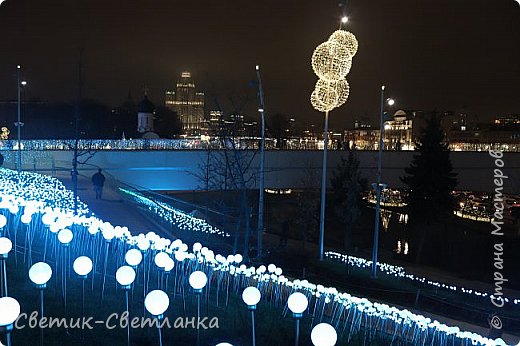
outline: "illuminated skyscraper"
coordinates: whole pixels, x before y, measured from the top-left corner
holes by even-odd
[[[205,126],[204,115],[204,93],[196,91],[195,85],[192,80],[190,72],[183,72],[181,75],[181,79],[177,82],[175,91],[166,91],[165,96],[165,106],[171,109],[177,113],[182,124],[183,132],[189,135],[199,135]]]

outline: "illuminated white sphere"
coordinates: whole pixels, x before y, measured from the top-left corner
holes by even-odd
[[[189,279],[189,283],[193,289],[198,290],[202,289],[206,286],[207,282],[207,276],[204,272],[200,271],[195,271],[190,275]]]
[[[65,245],[69,244],[73,239],[73,233],[68,229],[62,229],[58,234],[58,238],[59,242]]]
[[[339,46],[340,51],[336,51],[336,54],[342,55],[344,54],[349,55],[347,56],[351,58],[356,54],[358,50],[358,42],[355,36],[350,32],[343,30],[337,30],[329,37],[329,41],[333,41],[338,44],[333,48],[338,49]]]
[[[141,252],[139,250],[135,249],[131,249],[126,253],[125,258],[125,260],[128,265],[133,266],[138,266],[141,262],[143,257]]]
[[[31,215],[27,214],[24,213],[21,217],[20,219],[23,224],[28,224],[30,223],[32,219]]]
[[[250,286],[245,289],[242,294],[242,298],[245,304],[249,306],[253,306],[257,305],[261,298],[261,292],[256,287]]]
[[[194,243],[193,246],[193,251],[196,252],[200,251],[202,248],[202,244],[197,242],[198,243]]]
[[[326,81],[336,81],[345,78],[350,71],[352,64],[352,59],[348,52],[344,49],[345,47],[335,41],[328,41],[319,45],[314,51],[311,59],[311,63],[313,70],[318,77]]]
[[[159,252],[156,256],[155,255],[154,262],[158,268],[164,268],[165,267],[168,260],[170,258],[168,254],[164,252]]]
[[[148,239],[143,238],[139,238],[137,242],[137,245],[140,250],[144,252],[145,251],[147,251],[150,247],[150,243]]]
[[[320,323],[313,328],[311,334],[311,340],[314,346],[334,346],[337,341],[337,333],[335,329],[329,324],[325,323]]]
[[[237,254],[233,257],[235,258],[235,263],[239,264],[240,263],[243,261],[243,256],[241,254]]]
[[[147,311],[152,315],[156,316],[163,315],[167,309],[169,305],[169,298],[167,294],[161,290],[155,290],[148,293],[145,299],[145,306]]]
[[[45,285],[51,279],[52,275],[52,270],[51,268],[47,263],[43,262],[39,262],[32,265],[32,266],[29,271],[29,277],[32,282],[37,285]]]
[[[14,323],[20,314],[20,306],[17,300],[13,298],[9,297],[2,297],[0,300],[0,327],[3,327],[11,325]]]
[[[122,286],[127,286],[131,285],[134,281],[136,277],[136,275],[135,271],[132,267],[128,266],[121,266],[116,272],[116,279],[118,283]]]
[[[13,246],[11,241],[9,238],[1,237],[0,240],[0,255],[6,255],[12,250],[12,246]]]
[[[0,214],[0,228],[3,228],[7,223],[7,218],[2,214]]]
[[[304,312],[307,309],[308,305],[308,300],[306,296],[303,293],[299,292],[295,292],[290,295],[288,299],[288,306],[291,311],[292,312],[296,314],[300,314]]]
[[[345,24],[348,22],[348,17],[347,16],[343,16],[341,19],[341,21],[344,25]]]
[[[395,104],[395,100],[390,98],[390,99],[387,100],[387,104],[391,106],[393,106]]]
[[[86,276],[91,272],[93,268],[93,264],[91,259],[89,257],[85,256],[80,256],[75,260],[73,264],[73,268],[76,274],[80,276]]]
[[[232,344],[225,342],[223,342],[216,345],[217,346],[233,346]]]

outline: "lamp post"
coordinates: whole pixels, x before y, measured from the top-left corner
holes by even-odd
[[[150,314],[158,319],[159,346],[162,346],[162,340],[161,321],[163,317],[164,312],[168,309],[169,303],[169,298],[167,294],[161,290],[155,290],[148,293],[145,299],[145,308]]]
[[[300,321],[302,317],[303,312],[307,309],[308,305],[308,299],[304,294],[299,292],[295,292],[290,295],[288,299],[288,306],[291,311],[296,322],[295,346],[299,346],[300,325]]]
[[[325,323],[320,323],[313,328],[311,332],[311,341],[314,346],[332,346],[336,345],[337,339],[337,333],[335,329],[329,324]]]
[[[385,86],[381,86],[381,94],[380,123],[379,140],[378,163],[376,180],[377,180],[376,184],[373,184],[376,192],[376,210],[375,215],[374,234],[374,238],[372,260],[372,271],[371,275],[373,279],[377,277],[378,246],[379,238],[379,224],[380,212],[381,192],[385,186],[381,182],[382,152],[384,143],[383,142],[384,120],[385,98],[384,94]],[[386,99],[386,103],[391,106],[396,102],[394,100],[389,98],[390,99]]]
[[[136,273],[134,269],[129,266],[121,266],[116,272],[116,280],[121,286],[125,293],[126,311],[128,315],[128,320],[130,320],[129,303],[129,293],[131,286],[134,282],[136,277]],[[131,345],[130,344],[130,324],[127,325],[127,346]]]
[[[6,262],[8,257],[8,253],[12,250],[12,241],[8,238],[2,237],[0,240],[0,297],[6,297],[8,294],[7,283]]]
[[[326,193],[326,185],[328,134],[328,117],[330,111],[342,105],[347,101],[349,93],[349,87],[346,77],[349,72],[352,65],[352,59],[357,52],[358,46],[357,40],[353,34],[340,28],[331,35],[327,41],[319,45],[314,51],[311,60],[313,71],[319,78],[311,95],[311,103],[314,109],[325,113],[324,134],[323,162],[322,166],[321,199],[320,215],[319,256],[320,260],[323,260],[324,252],[324,244]]]
[[[93,269],[93,265],[92,261],[89,257],[85,256],[79,256],[73,263],[73,269],[78,276],[82,280],[81,307],[81,317],[85,317],[85,283],[88,276]],[[82,328],[82,341],[84,338],[84,333]]]
[[[21,66],[17,64],[17,124],[16,122],[17,130],[17,150],[18,148],[17,157],[17,171],[20,172],[21,170],[21,114],[21,88],[22,84],[21,77]]]
[[[14,323],[20,314],[20,306],[17,300],[13,298],[9,297],[2,297],[0,300],[0,334],[5,334],[7,346],[11,346],[10,332],[12,332]]]
[[[65,313],[67,310],[67,283],[68,261],[68,249],[70,244],[73,239],[74,235],[69,229],[65,228],[65,229],[60,230],[57,236],[58,240],[63,247],[64,251],[62,270],[62,276],[63,294]]]
[[[260,258],[262,257],[263,249],[263,232],[264,224],[263,226],[264,198],[264,172],[265,150],[265,127],[264,106],[264,102],[262,84],[260,73],[260,69],[259,65],[256,65],[256,73],[258,82],[258,86],[259,106],[258,110],[261,116],[261,136],[260,159],[260,166],[259,189],[259,199],[258,222],[257,247],[257,257]]]
[[[47,285],[47,282],[51,279],[52,275],[52,269],[47,263],[43,262],[38,262],[31,267],[29,271],[29,277],[39,291],[40,305],[40,321],[42,321],[44,313],[44,291]],[[40,324],[40,346],[43,346],[44,342],[44,330]]]
[[[196,271],[190,274],[189,281],[190,286],[194,289],[194,292],[197,298],[197,337],[196,342],[197,346],[200,345],[200,332],[199,327],[200,313],[201,297],[203,288],[207,285],[207,276],[204,272],[200,271]]]
[[[251,312],[252,338],[252,345],[254,346],[256,345],[255,330],[255,318],[254,314],[256,309],[256,307],[261,298],[261,293],[256,287],[250,286],[245,289],[242,294],[242,298],[244,302],[248,307]]]

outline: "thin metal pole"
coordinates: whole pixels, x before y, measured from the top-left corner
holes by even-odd
[[[42,287],[39,291],[40,295],[40,320],[41,322],[44,317],[44,290]],[[44,330],[42,326],[40,324],[40,346],[43,346],[44,344]]]
[[[320,223],[320,245],[319,243],[320,251],[320,261],[323,260],[324,252],[324,242],[325,220],[325,216],[326,194],[326,186],[327,164],[327,157],[328,135],[328,117],[329,113],[327,110],[325,113],[324,138],[323,160],[322,167],[322,175],[321,198]]]
[[[125,289],[126,308],[126,311],[128,315],[128,319],[130,322],[129,309],[129,289]],[[130,346],[130,323],[128,323],[127,326],[127,346]]]
[[[201,293],[199,293],[195,296],[197,296],[197,333],[196,345],[199,346],[200,344],[200,331],[199,327],[200,315],[201,295]]]
[[[6,337],[6,346],[11,346],[11,333],[9,332],[7,332]]]
[[[252,322],[252,346],[254,346],[256,345],[255,330],[255,318],[254,314],[256,312],[253,310],[251,310]]]
[[[261,259],[263,252],[263,233],[264,225],[263,221],[264,213],[264,173],[265,151],[265,127],[264,106],[264,102],[262,85],[259,66],[256,66],[256,73],[258,81],[259,95],[259,99],[260,103],[259,107],[259,111],[261,115],[261,136],[260,159],[260,166],[259,189],[259,199],[258,222],[257,233],[257,257]]]
[[[17,171],[20,172],[21,170],[21,114],[21,67],[19,64],[17,67],[17,144],[18,148],[17,153]]]
[[[300,325],[300,319],[298,318],[296,318],[296,327],[295,342],[295,346],[298,346],[299,344]]]
[[[3,297],[7,297],[8,295],[7,275],[6,270],[6,258],[2,258],[1,261],[1,267],[2,265],[1,271],[2,269],[3,284],[2,288],[3,292]]]
[[[162,340],[162,335],[161,324],[161,320],[160,318],[158,322],[158,326],[159,342],[159,346],[162,346],[163,345]]]
[[[383,129],[384,107],[384,91],[385,87],[383,85],[381,88],[380,129],[379,140],[378,167],[377,169],[376,186],[375,185],[376,192],[376,210],[375,214],[374,235],[373,251],[372,260],[372,279],[377,277],[378,246],[380,214],[381,190],[381,177],[382,161],[383,139]]]

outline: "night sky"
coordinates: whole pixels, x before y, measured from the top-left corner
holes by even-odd
[[[230,97],[240,100],[250,97],[244,112],[256,117],[255,91],[248,82],[255,78],[254,65],[261,64],[267,113],[286,113],[301,122],[322,123],[322,116],[311,108],[309,97],[317,78],[310,67],[311,52],[338,27],[342,11],[335,0],[223,0],[219,1],[193,0],[85,0],[81,1],[45,0],[6,0],[0,7],[0,100],[16,98],[15,66],[21,64],[29,84],[26,97],[55,101],[70,101],[76,96],[79,47],[84,46],[84,96],[115,106],[122,103],[130,90],[139,99],[147,86],[152,102],[163,103],[165,89],[172,87],[183,70],[191,71],[199,88],[206,92],[208,108],[215,108],[215,97],[225,104]],[[390,95],[397,99],[398,108],[412,109],[465,111],[483,121],[502,114],[520,113],[520,5],[513,0],[350,0],[347,7],[350,20],[347,26],[359,39],[359,50],[348,78],[352,91],[347,104],[331,113],[331,126],[346,126],[367,113],[374,120],[378,111],[380,84],[386,84]]]

